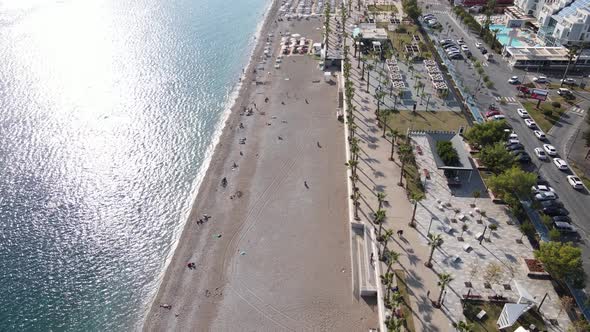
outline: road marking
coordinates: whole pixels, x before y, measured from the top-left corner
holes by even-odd
[[[580,108],[576,106],[573,106],[570,110],[570,111],[580,114],[584,114],[585,110]]]
[[[503,101],[509,104],[516,104],[518,103],[515,97],[495,97],[495,99],[497,102],[501,102]]]
[[[487,67],[489,66],[489,63],[488,62],[484,62],[483,64],[482,62],[482,66]]]

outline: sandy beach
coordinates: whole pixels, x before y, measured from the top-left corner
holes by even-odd
[[[321,38],[321,19],[276,22],[276,2],[271,9],[261,33],[261,40],[254,53],[253,68],[260,61],[267,35],[272,34],[273,57],[265,61],[264,73],[259,72],[258,80],[266,83],[255,85],[256,75],[252,70],[246,73],[244,84],[227,123],[180,240],[144,326],[147,331],[174,330],[257,330],[328,330],[351,331],[366,330],[377,326],[376,307],[353,294],[350,249],[350,228],[348,217],[343,126],[336,118],[338,86],[325,83],[317,60],[308,55],[285,56],[280,69],[274,69],[274,60],[278,51],[281,32],[298,33],[315,41]],[[210,219],[202,224],[197,222],[204,214],[211,215]],[[228,183],[224,188],[220,181],[225,177]],[[189,262],[195,262],[195,268],[186,267]],[[249,116],[245,109],[253,109]],[[170,305],[169,309],[160,306],[165,304]]]

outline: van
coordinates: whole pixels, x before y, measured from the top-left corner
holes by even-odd
[[[559,88],[557,92],[559,96],[560,95],[570,95],[571,93],[571,91],[569,89],[565,88]]]

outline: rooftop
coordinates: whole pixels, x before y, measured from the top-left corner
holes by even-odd
[[[506,47],[506,51],[516,60],[540,60],[563,61],[567,61],[568,50],[564,47],[527,46],[520,46],[516,47],[510,46],[511,47]]]
[[[569,5],[565,7],[553,16],[558,22],[561,22],[564,18],[569,16],[571,15],[575,15],[577,9],[582,8],[586,8],[590,7],[590,0],[575,0]]]

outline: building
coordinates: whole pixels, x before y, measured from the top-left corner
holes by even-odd
[[[545,0],[516,0],[514,4],[517,7],[526,15],[528,15],[534,17],[539,17],[539,15],[545,3]]]
[[[568,49],[562,46],[556,47],[537,46],[531,47],[516,47],[508,46],[504,48],[503,55],[510,66],[513,67],[526,69],[532,71],[552,69],[563,69],[567,66],[569,61],[568,54]],[[570,70],[586,68],[590,68],[590,50],[586,50],[572,60]]]
[[[457,6],[462,6],[466,7],[479,6],[484,7],[488,4],[488,0],[454,0],[454,5]],[[497,0],[496,2],[496,6],[499,7],[504,7],[513,5],[513,4],[515,0]]]
[[[546,0],[538,16],[538,20],[540,28],[537,36],[549,46],[572,45],[578,45],[590,42],[590,0]],[[521,0],[524,2],[533,0]]]

